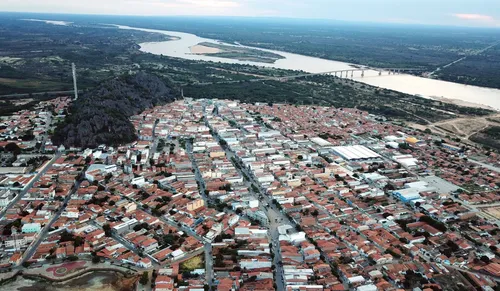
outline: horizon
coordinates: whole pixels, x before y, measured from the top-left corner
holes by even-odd
[[[399,0],[353,0],[348,3],[336,0],[312,0],[306,3],[296,0],[146,0],[108,0],[104,3],[98,0],[89,0],[84,3],[79,1],[49,0],[42,2],[35,0],[5,0],[0,3],[0,12],[13,13],[26,13],[72,15],[168,17],[234,17],[259,18],[271,18],[365,23],[401,24],[435,26],[479,27],[500,28],[500,1],[484,0],[478,5],[469,0],[444,0],[434,4],[432,0],[406,0],[404,4]]]
[[[109,14],[71,13],[59,12],[31,12],[9,11],[0,11],[0,15],[9,15],[17,14],[20,16],[24,15],[41,16],[51,16],[45,19],[41,18],[32,18],[33,20],[48,21],[62,21],[69,22],[76,19],[70,19],[67,17],[110,17],[139,18],[172,19],[200,20],[207,19],[212,20],[223,19],[227,19],[235,21],[265,21],[288,24],[320,24],[335,25],[333,24],[352,25],[372,25],[394,27],[431,28],[469,29],[490,30],[495,30],[500,29],[500,26],[472,26],[464,25],[442,24],[410,23],[367,21],[344,20],[323,18],[302,18],[282,16],[273,17],[267,16],[241,16],[219,15],[137,15],[129,14],[125,15]],[[21,20],[32,20],[30,19],[18,19]]]

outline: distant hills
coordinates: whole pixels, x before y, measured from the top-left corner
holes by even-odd
[[[132,142],[138,138],[129,117],[154,106],[165,104],[173,101],[180,97],[176,89],[155,75],[140,72],[133,75],[126,75],[105,81],[82,95],[71,106],[65,121],[56,128],[52,140],[54,144],[58,145],[82,147],[95,147],[102,144],[115,146],[121,144]]]

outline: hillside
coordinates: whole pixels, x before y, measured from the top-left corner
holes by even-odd
[[[179,95],[176,90],[154,75],[140,72],[134,75],[129,75],[111,79],[100,84],[92,90],[86,92],[76,101],[71,105],[66,121],[58,126],[52,139],[54,144],[59,145],[83,147],[94,147],[101,144],[112,145],[117,145],[134,141],[137,137],[134,127],[130,121],[129,117],[151,107],[167,103],[176,99]]]

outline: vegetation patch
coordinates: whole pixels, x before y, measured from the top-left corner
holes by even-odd
[[[92,90],[84,94],[68,108],[70,113],[64,122],[58,125],[53,136],[53,142],[57,145],[84,147],[95,147],[101,144],[112,145],[118,145],[131,142],[137,139],[134,127],[128,118],[150,107],[164,104],[175,100],[179,94],[157,76],[140,72],[139,73],[112,79],[102,83]]]
[[[203,256],[201,255],[199,255],[183,262],[180,264],[180,268],[181,272],[190,272],[196,269],[199,269],[204,268],[204,263]]]
[[[479,132],[471,136],[470,139],[471,140],[478,143],[485,145],[486,147],[493,148],[499,150],[500,150],[500,126],[491,126],[486,129]]]

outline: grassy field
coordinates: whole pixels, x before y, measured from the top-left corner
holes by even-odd
[[[180,268],[181,271],[183,272],[188,271],[192,271],[196,269],[204,268],[204,261],[202,255],[199,255],[181,263]]]
[[[4,88],[10,88],[11,93],[23,93],[27,91],[34,91],[41,92],[48,91],[67,90],[71,89],[71,85],[69,82],[68,84],[50,81],[27,79],[0,78],[0,86]]]

